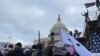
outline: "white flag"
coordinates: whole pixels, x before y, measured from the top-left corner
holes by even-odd
[[[60,30],[60,34],[61,40],[64,44],[73,45],[73,44],[70,40],[69,36],[65,34],[68,34],[64,31],[60,29],[59,32]]]
[[[90,56],[91,53],[80,43],[74,38],[76,37],[71,36],[66,32],[62,29],[60,29],[61,36],[62,42],[66,44],[73,45],[77,53],[81,56]]]

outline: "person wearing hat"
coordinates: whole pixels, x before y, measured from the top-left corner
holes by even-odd
[[[42,43],[38,43],[37,46],[37,47],[34,53],[32,53],[32,56],[42,56],[42,52],[43,44]]]
[[[22,44],[20,43],[16,43],[15,46],[15,48],[22,48]]]
[[[9,52],[13,50],[13,45],[11,44],[9,44],[7,48],[4,48],[4,53],[2,54],[6,56]]]
[[[37,47],[37,45],[33,45],[31,49],[30,50],[25,52],[25,56],[31,56],[33,52],[34,53],[36,51]]]
[[[16,43],[15,46],[14,50],[13,50],[10,52],[9,52],[7,56],[25,56],[25,54],[23,52],[22,44],[20,43]]]

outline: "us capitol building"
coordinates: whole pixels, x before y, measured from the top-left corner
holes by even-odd
[[[58,15],[58,17],[57,21],[53,26],[51,29],[49,34],[48,37],[42,38],[40,39],[40,43],[44,43],[42,44],[46,47],[49,43],[52,36],[51,35],[52,32],[54,32],[54,36],[53,34],[54,38],[54,41],[60,40],[59,35],[58,29],[62,29],[66,31],[66,32],[70,32],[69,31],[66,27],[61,21],[60,15]],[[34,40],[34,44],[37,44],[39,41],[38,40]]]
[[[67,32],[70,33],[70,32],[66,27],[61,21],[60,15],[58,15],[58,17],[57,21],[53,26],[51,29],[49,34],[48,37],[42,38],[40,40],[40,44],[41,42],[44,46],[45,47],[49,45],[51,43],[49,42],[53,42],[51,40],[53,35],[53,40],[55,41],[59,41],[60,39],[60,33],[57,31],[60,29],[62,29]],[[90,38],[89,40],[88,36],[83,35],[86,33],[86,29],[85,28],[85,33],[81,34],[81,36],[77,37],[75,37],[76,39],[77,40],[86,47],[88,47],[86,48],[90,47]],[[34,40],[34,44],[35,44],[39,43],[39,39],[37,40],[38,39]],[[53,33],[55,34],[52,34]]]

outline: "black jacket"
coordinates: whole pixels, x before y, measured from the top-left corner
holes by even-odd
[[[25,56],[31,56],[32,54],[35,50],[31,50],[33,49],[30,50],[25,52]]]
[[[1,52],[0,51],[0,56],[3,56]]]
[[[11,51],[6,55],[9,56],[25,56],[24,52],[23,54],[23,49],[21,48],[16,48],[15,50]]]

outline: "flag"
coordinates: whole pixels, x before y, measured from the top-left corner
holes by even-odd
[[[90,56],[91,53],[80,43],[74,38],[76,37],[71,36],[66,32],[62,29],[60,29],[61,36],[62,40],[62,43],[63,41],[65,45],[66,44],[73,45],[75,49],[76,52],[81,56]],[[68,43],[67,44],[67,42],[68,42]]]
[[[91,33],[91,42],[92,46],[91,51],[96,53],[100,53],[100,32],[94,31]]]
[[[67,33],[61,30],[59,30],[60,32],[61,41],[64,43],[64,48],[66,48],[68,52],[72,55],[74,54],[74,51],[73,44],[70,40],[70,38],[67,38],[69,37],[65,34]]]
[[[74,47],[73,46],[69,46],[67,50],[68,50],[68,51],[72,56],[74,53]]]
[[[70,40],[69,36],[67,35],[65,34],[67,34],[64,30],[60,29],[59,32],[60,32],[60,36],[61,40],[64,44],[73,45],[73,44]]]
[[[74,49],[73,45],[69,45],[65,44],[64,47],[70,54],[71,55],[73,55],[75,51],[74,50]]]
[[[95,2],[90,2],[92,3],[87,3],[85,4],[86,8],[90,7],[95,5]]]
[[[64,55],[68,52],[67,51],[64,47],[64,43],[60,42],[62,41],[58,41],[54,43],[54,46],[52,50],[54,56],[55,55]]]
[[[56,47],[54,46],[52,50],[54,56],[55,55],[61,55],[61,56],[66,54],[67,52],[67,50],[65,48],[61,47]]]

